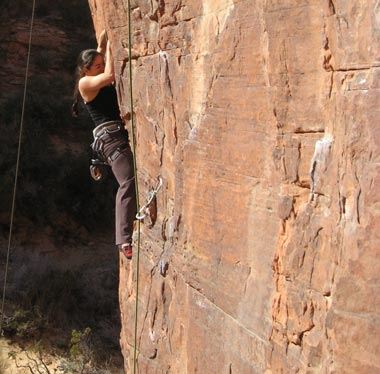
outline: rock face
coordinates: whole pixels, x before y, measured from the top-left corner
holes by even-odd
[[[380,292],[379,179],[380,2],[373,0],[132,0],[134,109],[137,125],[137,160],[141,197],[155,185],[158,174],[164,178],[164,189],[157,195],[158,218],[153,228],[143,225],[138,323],[139,373],[228,373],[301,372],[374,373],[380,371]],[[124,114],[128,113],[128,38],[126,1],[89,0],[97,32],[107,27],[114,49],[120,105]],[[136,263],[120,262],[120,301],[123,326],[121,336],[126,372],[131,372],[133,354]]]

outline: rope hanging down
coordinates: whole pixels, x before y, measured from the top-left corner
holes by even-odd
[[[131,7],[130,0],[127,0],[127,4],[128,8],[127,10],[128,16],[128,48],[129,56],[128,54],[129,66],[129,93],[131,118],[132,130],[132,137],[134,160],[134,170],[135,180],[136,198],[137,209],[139,212],[139,199],[138,178],[137,173],[136,150],[135,124],[134,119],[133,95],[132,68],[132,42],[131,13]],[[138,315],[139,284],[140,243],[141,241],[141,222],[139,219],[137,223],[138,234],[137,243],[136,276],[136,294],[135,313],[134,336],[134,344],[133,367],[133,374],[136,374],[137,364],[137,337]]]
[[[127,0],[128,28],[128,46],[129,80],[129,95],[132,130],[132,137],[134,160],[134,173],[135,177],[136,199],[138,213],[135,215],[138,221],[137,226],[138,231],[137,246],[136,273],[136,297],[135,310],[134,333],[134,344],[133,367],[133,374],[136,374],[137,364],[137,338],[138,316],[139,288],[140,258],[141,228],[141,222],[146,216],[146,211],[158,192],[162,186],[162,179],[160,176],[158,186],[152,191],[149,194],[147,202],[140,210],[138,182],[137,170],[136,153],[136,138],[135,133],[136,133],[134,117],[133,91],[132,60],[132,38],[131,15],[131,5],[130,0]]]
[[[12,238],[13,224],[15,210],[15,206],[17,187],[19,166],[20,162],[21,144],[23,129],[23,125],[25,109],[26,98],[28,78],[30,57],[31,51],[34,19],[35,9],[36,0],[33,0],[32,9],[29,38],[27,59],[25,76],[24,87],[20,125],[17,156],[15,171],[14,185],[12,201],[11,216],[7,251],[3,290],[2,299],[1,313],[0,326],[0,334],[3,335],[3,330],[4,312],[6,292],[7,281],[9,264],[11,243]]]
[[[131,117],[133,150],[134,158],[134,172],[135,178],[136,200],[138,213],[136,214],[138,233],[137,244],[136,275],[136,301],[135,306],[134,341],[133,370],[133,374],[136,374],[137,364],[137,338],[138,316],[139,286],[140,260],[141,226],[141,221],[146,217],[148,208],[161,188],[163,183],[162,178],[159,176],[159,182],[156,188],[149,192],[147,202],[144,206],[140,208],[137,170],[136,153],[136,133],[134,117],[133,91],[132,68],[132,38],[131,15],[131,0],[127,0],[128,28],[128,52],[129,74],[129,96]],[[123,0],[123,5],[125,4]]]

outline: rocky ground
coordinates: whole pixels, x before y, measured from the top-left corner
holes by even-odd
[[[4,339],[0,339],[0,373],[5,374],[30,374],[31,372],[29,365],[32,369],[36,367],[36,361],[40,361],[40,365],[38,367],[43,365],[40,357],[33,352],[23,350],[20,346],[13,344],[8,340]],[[46,365],[48,369],[51,373],[58,373],[59,360],[57,357],[46,355],[43,361]]]
[[[110,366],[119,371],[123,362],[119,346],[120,323],[118,299],[118,254],[112,243],[112,234],[109,232],[109,240],[94,237],[92,242],[85,246],[79,245],[75,247],[57,248],[46,237],[39,249],[17,245],[12,251],[7,286],[7,295],[5,307],[5,319],[3,327],[7,344],[11,346],[8,350],[15,350],[18,358],[21,348],[30,351],[40,351],[50,360],[76,360],[83,353],[100,370]],[[72,355],[73,341],[76,330],[84,338],[78,355]],[[6,243],[2,242],[2,249]],[[0,275],[3,279],[3,270]],[[90,332],[85,334],[87,328]]]
[[[91,364],[76,363],[76,369],[71,361],[71,369],[70,366],[70,361],[67,357],[46,353],[41,354],[32,349],[28,349],[3,338],[0,338],[0,374],[28,374],[32,373],[55,374],[61,374],[65,373],[70,374],[74,374],[77,367],[79,373],[84,367],[83,373],[104,374],[123,374],[124,372],[120,367],[116,367],[114,362],[105,363],[103,368],[91,366]]]

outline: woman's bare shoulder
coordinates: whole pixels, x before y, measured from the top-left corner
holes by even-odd
[[[81,93],[91,92],[98,91],[103,87],[108,85],[113,82],[114,78],[113,74],[102,73],[95,76],[85,76],[80,79],[78,83],[78,87]]]
[[[80,79],[78,83],[78,88],[81,95],[85,102],[89,102],[95,98],[99,90],[93,87],[91,80],[94,77],[85,76],[81,78]]]

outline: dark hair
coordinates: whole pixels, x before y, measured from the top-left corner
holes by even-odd
[[[76,75],[76,79],[73,97],[72,114],[75,117],[77,117],[79,113],[79,103],[81,99],[81,96],[79,92],[79,81],[85,74],[85,69],[90,68],[93,63],[95,59],[98,55],[103,55],[95,49],[88,49],[81,52],[78,57],[77,64]]]

